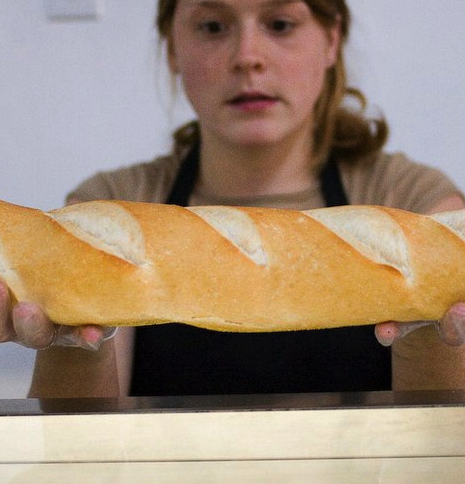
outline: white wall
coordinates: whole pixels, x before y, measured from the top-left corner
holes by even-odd
[[[48,209],[60,206],[66,193],[81,180],[99,170],[147,159],[169,148],[169,132],[191,114],[182,102],[173,113],[169,85],[157,57],[157,40],[152,27],[156,0],[105,0],[105,15],[97,21],[50,22],[46,18],[42,2],[27,0],[0,0],[0,199],[37,208]],[[461,166],[465,131],[465,66],[461,60],[465,36],[462,28],[465,6],[461,0],[409,2],[398,0],[349,0],[354,18],[354,33],[348,53],[351,77],[386,115],[391,125],[390,149],[404,151],[416,159],[438,167],[448,174],[465,190],[465,173]],[[35,352],[9,343],[0,346],[0,399],[26,396]]]
[[[461,189],[465,189],[465,172],[463,168],[463,161],[465,142],[465,68],[462,51],[465,44],[465,32],[461,24],[465,14],[465,4],[459,0],[440,2],[429,0],[418,2],[370,0],[348,0],[354,15],[354,35],[350,51],[352,71],[370,99],[382,109],[391,125],[391,137],[388,148],[407,152],[412,157],[425,163],[439,167],[454,179]]]

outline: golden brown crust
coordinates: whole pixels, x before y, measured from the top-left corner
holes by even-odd
[[[83,203],[48,213],[0,202],[0,275],[17,299],[33,301],[41,305],[52,320],[61,324],[140,325],[175,321],[222,331],[277,331],[378,323],[387,320],[407,321],[439,319],[452,304],[465,298],[465,241],[460,234],[449,229],[444,220],[383,207],[355,206],[304,212],[257,208],[208,207],[200,209],[135,202],[104,201]]]

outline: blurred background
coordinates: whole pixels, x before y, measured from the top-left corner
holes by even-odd
[[[183,96],[173,96],[168,73],[154,27],[156,0],[82,0],[81,5],[89,15],[57,17],[81,2],[66,0],[0,0],[0,199],[46,210],[62,206],[66,193],[82,180],[96,172],[150,159],[169,150],[172,130],[193,116]],[[348,0],[353,15],[352,36],[346,53],[351,83],[362,89],[370,101],[372,110],[384,113],[392,127],[388,150],[406,152],[411,158],[441,169],[465,191],[465,171],[462,166],[465,146],[465,65],[462,61],[465,38],[462,21],[465,16],[465,4],[459,0],[410,2],[398,0]],[[0,345],[0,398],[21,398],[27,395],[35,352],[11,343]]]

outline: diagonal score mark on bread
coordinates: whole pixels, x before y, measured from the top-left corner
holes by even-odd
[[[46,213],[68,231],[78,238],[92,246],[135,265],[141,266],[148,263],[146,259],[144,235],[138,221],[127,211],[116,203],[99,201],[72,205]]]
[[[375,207],[348,207],[336,207],[329,209],[319,209],[303,212],[308,216],[317,220],[349,244],[363,255],[377,263],[388,265],[399,271],[408,281],[412,283],[412,273],[409,262],[409,255],[407,242],[404,232],[397,222],[386,213]]]
[[[457,211],[453,211],[434,214],[429,217],[440,223],[450,230],[458,236],[463,240],[465,240],[465,223],[464,210]]]
[[[218,231],[221,235],[227,239],[245,255],[256,264],[260,266],[268,266],[268,258],[263,246],[263,242],[259,232],[252,219],[243,211],[237,208],[209,206],[210,207],[203,207],[187,208],[200,217]]]

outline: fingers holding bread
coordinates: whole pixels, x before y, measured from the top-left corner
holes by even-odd
[[[52,323],[41,308],[36,303],[22,302],[12,306],[8,287],[0,280],[0,342],[15,342],[27,347],[40,350],[49,348],[53,346],[78,347],[89,350],[97,350],[103,341],[109,339],[115,335],[115,328],[104,328],[97,326],[64,326]]]
[[[400,323],[391,321],[378,324],[375,328],[375,335],[380,344],[384,346],[390,346],[395,342],[401,339],[414,331],[426,326],[434,326],[439,337],[442,342],[449,346],[462,346],[465,342],[465,302],[460,302],[453,305],[446,312],[445,316],[438,321],[423,321],[408,323]]]
[[[26,302],[21,302],[14,306],[12,310],[12,317],[15,336],[15,340],[25,346],[36,349],[44,349],[52,346],[55,341],[57,328],[48,318],[43,311],[37,304]]]
[[[465,302],[461,302],[456,304],[455,304],[448,310],[446,314],[437,324],[437,328],[440,339],[450,346],[459,346],[465,343]]]
[[[17,342],[25,346],[37,349],[48,347],[53,343],[55,336],[55,326],[48,319],[45,314],[38,305],[33,303],[23,302],[13,305],[11,299],[7,286],[0,280],[0,342]]]
[[[11,304],[9,292],[7,286],[0,279],[0,342],[6,342],[11,341],[15,339],[15,335],[13,327],[13,323],[11,315]]]

